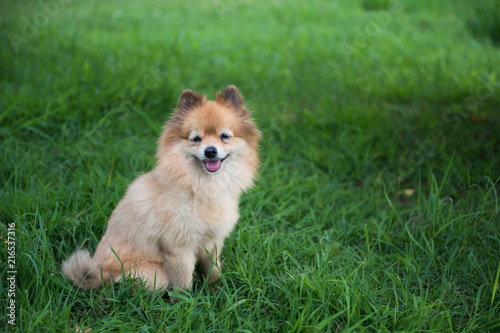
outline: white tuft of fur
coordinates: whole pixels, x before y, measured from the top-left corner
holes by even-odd
[[[84,290],[88,290],[90,288],[98,288],[101,284],[101,278],[96,266],[87,249],[83,250],[78,250],[72,254],[68,260],[63,261],[62,266],[62,272],[67,277],[77,286]]]

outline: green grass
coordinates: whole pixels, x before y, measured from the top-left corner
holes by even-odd
[[[8,278],[7,242],[1,252],[1,327],[20,332],[74,332],[77,326],[97,332],[109,331],[134,332],[195,331],[344,332],[491,332],[500,330],[500,293],[497,289],[500,269],[500,115],[500,49],[498,45],[499,8],[496,1],[403,1],[397,10],[388,8],[389,1],[130,1],[109,1],[63,3],[46,19],[37,1],[3,1],[0,5],[0,92],[0,211],[2,241],[7,241],[7,224],[16,224],[16,326],[7,325]],[[173,304],[127,282],[85,292],[75,289],[61,274],[61,261],[81,246],[94,250],[105,229],[107,219],[133,178],[153,168],[156,140],[182,89],[190,88],[210,95],[230,84],[238,85],[262,130],[260,181],[241,198],[241,220],[225,244],[225,272],[213,296],[203,279],[198,279],[193,290],[175,295],[180,300]]]

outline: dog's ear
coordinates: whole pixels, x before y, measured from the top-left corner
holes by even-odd
[[[187,89],[182,91],[181,95],[179,98],[177,106],[177,110],[184,112],[199,106],[203,103],[204,97],[203,95],[199,95],[194,92],[193,90]]]
[[[238,90],[236,86],[232,85],[226,87],[224,91],[221,92],[216,94],[216,102],[220,103],[221,104],[225,104],[230,106],[237,110],[243,110],[245,109],[243,101],[243,97]]]

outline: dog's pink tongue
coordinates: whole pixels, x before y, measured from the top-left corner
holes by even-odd
[[[205,165],[207,170],[211,172],[213,172],[217,171],[220,167],[221,162],[220,160],[217,160],[213,161],[205,161]]]

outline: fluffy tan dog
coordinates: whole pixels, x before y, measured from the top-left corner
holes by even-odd
[[[184,90],[179,98],[177,107],[164,129],[159,141],[156,167],[151,171],[138,177],[130,186],[110,217],[106,231],[92,258],[87,250],[77,250],[62,266],[62,273],[83,289],[96,288],[102,284],[102,280],[108,282],[120,280],[122,273],[143,279],[149,288],[162,290],[169,286],[186,289],[191,288],[194,269],[197,261],[201,262],[210,282],[217,280],[220,276],[220,253],[225,239],[233,229],[239,217],[238,206],[240,194],[251,186],[256,175],[259,162],[257,148],[260,133],[243,103],[243,98],[235,86],[228,86],[223,92],[217,93],[215,102],[190,90]]]

